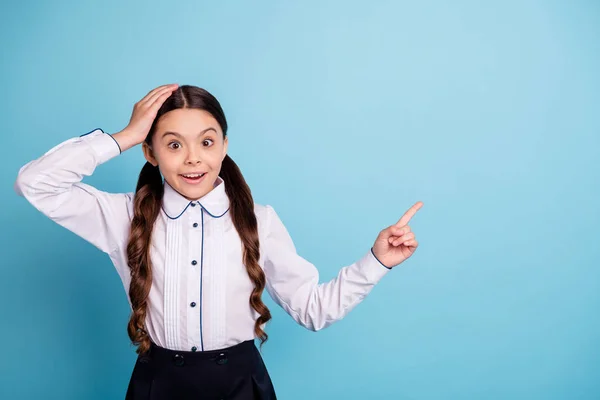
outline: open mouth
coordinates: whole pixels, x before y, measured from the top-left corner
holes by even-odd
[[[188,183],[195,184],[201,182],[206,174],[207,173],[203,173],[199,174],[180,174],[184,181]]]

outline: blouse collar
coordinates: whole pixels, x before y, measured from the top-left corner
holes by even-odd
[[[194,201],[188,200],[178,192],[165,180],[163,184],[164,190],[162,208],[166,215],[171,219],[177,219],[191,206],[200,205],[211,216],[217,218],[222,216],[229,210],[229,199],[225,190],[225,182],[219,175],[212,190],[202,197]]]

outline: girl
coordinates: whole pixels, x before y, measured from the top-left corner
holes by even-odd
[[[254,203],[251,192],[238,167],[227,154],[228,141],[225,115],[217,99],[200,87],[171,85],[158,86],[135,104],[129,124],[120,132],[111,135],[98,129],[63,142],[21,168],[14,189],[45,215],[107,253],[120,276],[132,310],[127,330],[138,354],[125,399],[276,399],[274,388],[254,338],[259,337],[262,346],[268,337],[263,328],[272,316],[260,297],[264,289],[296,322],[313,331],[322,329],[341,319],[362,300],[385,274],[412,255],[419,244],[407,223],[422,205],[419,201],[396,223],[381,231],[370,250],[354,263],[341,269],[337,277],[322,284],[315,266],[297,254],[290,235],[273,207]],[[140,143],[147,162],[141,170],[135,192],[118,194],[104,192],[82,182],[83,177],[91,175],[96,167]]]

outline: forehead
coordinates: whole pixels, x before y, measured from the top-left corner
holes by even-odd
[[[175,109],[162,115],[156,126],[156,133],[160,135],[162,133],[168,131],[177,132],[184,136],[190,135],[195,136],[204,129],[211,127],[215,128],[220,134],[221,130],[219,124],[211,114],[206,111],[197,109]]]

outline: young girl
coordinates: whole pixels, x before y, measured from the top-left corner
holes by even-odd
[[[337,277],[326,283],[319,283],[319,275],[315,266],[297,254],[290,235],[273,207],[254,203],[251,192],[238,167],[227,154],[228,141],[225,115],[217,99],[202,88],[172,84],[155,88],[136,104],[126,129],[111,135],[98,129],[63,142],[21,168],[14,189],[45,215],[107,253],[121,278],[132,310],[127,332],[138,353],[125,399],[276,399],[274,388],[260,353],[254,343],[255,336],[261,339],[261,349],[268,336],[263,329],[272,316],[260,297],[264,289],[296,322],[313,331],[322,329],[341,319],[361,301],[385,274],[412,255],[419,244],[407,223],[424,203],[418,202],[396,223],[381,231],[372,247],[358,261],[341,269]],[[92,175],[96,167],[140,143],[147,161],[141,170],[135,192],[118,194],[104,192],[81,182],[84,176]]]

